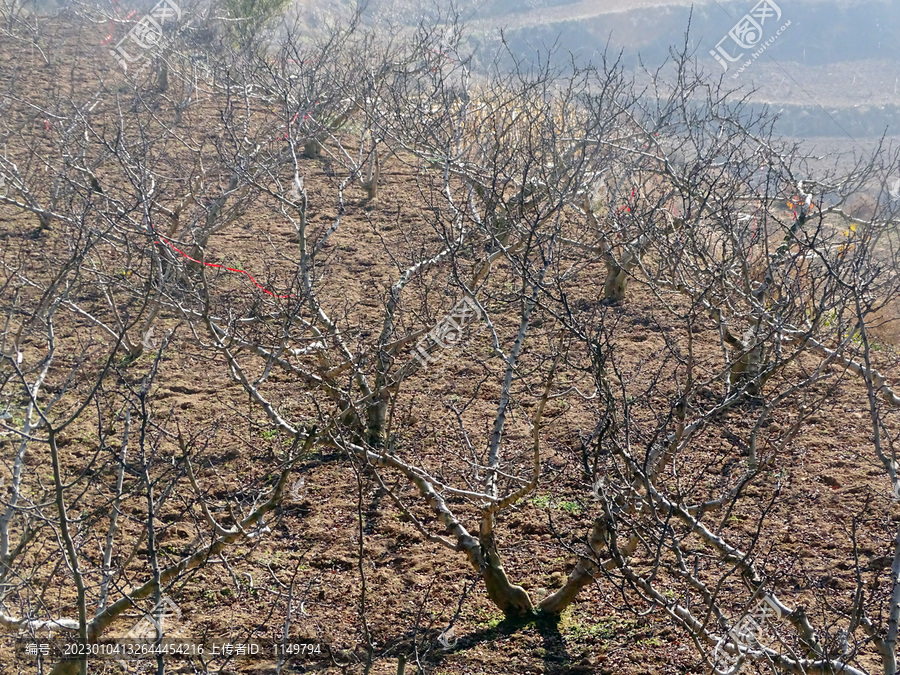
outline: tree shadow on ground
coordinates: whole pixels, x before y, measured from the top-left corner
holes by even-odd
[[[493,642],[531,628],[535,629],[542,639],[542,656],[544,664],[543,672],[547,675],[582,672],[576,668],[573,669],[572,658],[567,649],[564,637],[559,629],[560,617],[540,613],[522,618],[506,618],[495,626],[469,633],[459,639],[453,650],[455,652],[464,651],[480,644]]]

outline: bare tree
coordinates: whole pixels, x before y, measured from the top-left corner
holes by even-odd
[[[896,206],[879,192],[897,159],[883,151],[840,174],[777,138],[771,116],[733,102],[735,94],[711,83],[682,50],[639,87],[614,58],[583,66],[554,51],[526,62],[507,51],[478,71],[453,7],[434,22],[382,32],[354,12],[347,22],[309,37],[287,29],[277,49],[217,47],[214,72],[199,73],[188,37],[155,54],[157,71],[102,77],[99,93],[75,87],[47,102],[22,85],[5,95],[16,113],[4,119],[1,206],[39,225],[30,234],[48,244],[37,267],[26,265],[30,239],[4,259],[1,386],[14,400],[1,424],[14,443],[8,464],[13,486],[0,511],[0,620],[8,630],[73,630],[82,643],[95,640],[128,610],[161,597],[201,565],[229,565],[226,548],[266,534],[298,457],[315,445],[337,449],[355,473],[357,606],[367,673],[376,659],[366,564],[364,492],[376,485],[425,540],[462,554],[495,606],[508,616],[559,615],[592,583],[617,599],[617,612],[663,613],[692,641],[702,662],[722,673],[745,662],[792,672],[866,672],[875,653],[883,673],[895,673],[900,585],[900,534],[890,533],[880,567],[852,560],[858,588],[851,602],[821,601],[816,613],[788,600],[766,525],[781,502],[788,453],[837,389],[855,387],[867,406],[871,431],[866,458],[900,492],[896,453],[898,397],[888,380],[895,363],[875,349],[872,330],[898,288]],[[209,376],[229,379],[288,441],[252,494],[211,494],[209,484],[222,478],[204,458],[216,426],[190,430],[154,406],[154,383],[178,340],[209,365]],[[573,565],[561,589],[534,598],[505,566],[499,522],[543,485],[578,501],[592,516],[586,533],[552,524]],[[418,396],[443,368],[478,372],[477,384],[440,402],[454,434],[430,439],[413,413]],[[566,457],[581,491],[546,484],[555,407],[573,407],[592,423]],[[418,186],[416,213],[400,213],[390,229],[366,215],[396,195],[387,178],[397,174]],[[176,560],[165,559],[159,541],[175,503],[190,519],[195,540]],[[759,600],[788,623],[771,639],[745,640],[739,626]],[[93,457],[66,457],[72,429],[97,429]],[[39,584],[65,586],[76,599],[77,618],[46,601]],[[850,545],[876,536],[873,500],[854,519]],[[365,233],[374,262],[344,256],[335,240]],[[288,635],[296,587],[274,574]],[[653,349],[627,348],[635,325],[658,327]],[[42,447],[53,469],[52,484],[30,468],[26,454]],[[352,261],[379,267],[378,286],[365,286],[348,269]],[[638,293],[651,307],[640,325],[628,313]],[[864,218],[848,204],[863,193],[876,204]],[[65,576],[38,566],[54,550]],[[60,662],[53,672],[73,672],[77,664]],[[142,503],[133,520],[124,504]],[[144,555],[149,573],[130,564]]]

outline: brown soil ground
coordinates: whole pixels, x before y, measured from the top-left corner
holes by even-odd
[[[461,555],[424,539],[381,489],[366,480],[363,496],[367,629],[376,648],[372,674],[397,673],[397,655],[419,647],[422,669],[435,675],[522,673],[671,674],[708,672],[688,639],[658,611],[642,617],[625,611],[617,594],[602,581],[584,592],[559,621],[505,621]],[[361,673],[365,630],[361,622],[357,477],[342,454],[316,447],[296,467],[292,479],[303,479],[278,511],[270,532],[253,546],[238,546],[224,562],[211,562],[180,581],[169,594],[180,608],[177,631],[195,639],[244,640],[252,629],[271,635],[284,624],[287,607],[284,585],[293,581],[290,639],[321,646],[317,654],[291,658],[282,672]],[[871,454],[867,404],[861,385],[838,371],[820,388],[825,402],[759,482],[750,487],[725,528],[737,546],[749,541],[779,479],[781,495],[765,519],[756,552],[785,603],[820,608],[823,600],[843,604],[855,591],[851,529],[860,526],[858,553],[865,558],[886,555],[900,516],[900,505],[891,500],[889,483]],[[156,420],[172,429],[212,430],[203,454],[203,484],[221,504],[227,495],[247,507],[270,479],[287,442],[248,401],[241,387],[181,329],[165,355],[148,400]],[[596,509],[579,467],[579,442],[597,422],[590,408],[562,399],[549,407],[544,435],[544,478],[535,495],[500,516],[497,535],[506,571],[536,599],[560,586],[574,564],[573,550],[588,532]],[[359,326],[360,337],[378,327],[385,286],[397,278],[397,270],[385,262],[383,241],[396,244],[423,208],[415,174],[398,163],[385,168],[383,193],[375,205],[365,204],[361,190],[351,190],[341,227],[326,247],[331,270],[322,299],[333,312],[346,307],[348,326]],[[398,406],[401,452],[417,456],[433,470],[451,475],[465,466],[452,403],[472,399],[465,418],[472,438],[485,437],[497,404],[500,383],[475,364],[481,346],[477,340],[450,360],[441,373],[419,375],[405,386]],[[635,283],[624,306],[606,309],[599,302],[600,285],[584,282],[576,298],[580,312],[603,314],[622,328],[616,347],[625,370],[663,358],[667,341],[679,328],[647,290]],[[209,258],[252,271],[270,269],[261,232],[286,245],[294,239],[291,228],[261,212],[248,215],[212,242]],[[161,514],[161,564],[172,563],[208,532],[182,483]],[[712,429],[699,452],[679,468],[694,479],[696,492],[712,494],[726,484],[739,454]],[[33,220],[0,206],[5,249],[51,251],[60,244],[53,233],[32,240]],[[87,421],[72,428],[61,441],[65,471],[73,476],[83,471],[99,448],[97,430]],[[335,178],[320,161],[303,161],[313,218],[328,225],[336,214],[330,197]],[[66,616],[73,614],[71,583],[52,558],[36,568],[55,596],[44,602]],[[512,415],[508,428],[509,455],[526,468],[530,441],[525,404]],[[299,420],[312,404],[292,378],[276,373],[269,384]],[[897,321],[880,329],[879,366],[896,381]],[[137,496],[128,499],[120,534],[125,542],[137,539],[147,505]],[[223,672],[274,673],[275,658],[241,658],[225,664]],[[0,650],[0,674],[35,672],[33,663],[16,659],[6,638]],[[221,274],[220,285],[250,303],[259,291],[242,276]],[[150,578],[146,557],[139,553],[120,582],[126,587]],[[695,335],[695,349],[715,362],[716,334],[711,326]],[[151,354],[118,372],[122,382],[138,383],[150,368]],[[60,341],[75,345],[86,324],[69,318],[60,321]],[[765,432],[772,445],[791,423],[791,415],[775,415]],[[28,453],[28,471],[45,473],[49,460],[43,445]],[[425,525],[440,530],[411,490],[399,488]],[[436,639],[459,610],[453,647],[443,650]],[[739,427],[756,414],[750,407],[729,412],[728,423]],[[177,450],[163,442],[153,470],[161,472]],[[203,664],[171,661],[168,672],[203,672]],[[584,271],[581,279],[602,279],[602,262]],[[94,494],[81,503],[85,510],[100,508],[104,501]],[[114,663],[96,660],[91,672],[115,672]],[[9,440],[0,442],[0,455],[6,464],[14,448]],[[462,501],[448,500],[463,518],[473,513]],[[103,456],[95,466],[112,480],[111,463]],[[139,618],[133,612],[114,627],[123,632]],[[39,275],[42,257],[37,255],[24,269]],[[513,327],[516,316],[499,316],[499,329]],[[160,333],[177,325],[170,315],[160,323]],[[0,44],[0,57],[11,59],[14,47]],[[39,353],[37,343],[26,345],[26,357]],[[540,332],[530,348],[540,350]],[[225,511],[216,514],[227,527]]]

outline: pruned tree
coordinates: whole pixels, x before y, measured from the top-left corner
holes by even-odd
[[[779,566],[781,541],[766,531],[791,477],[789,455],[838,389],[856,390],[867,407],[869,433],[858,452],[898,492],[896,360],[874,348],[873,328],[899,290],[896,205],[878,192],[898,159],[881,150],[849,171],[829,170],[777,136],[772,116],[741,103],[697,69],[684,46],[664,68],[631,80],[615,58],[583,66],[553,51],[525,61],[509,49],[479,71],[453,7],[433,22],[383,32],[356,13],[320,35],[287,30],[277,49],[218,47],[214,77],[198,76],[185,41],[165,52],[167,88],[151,72],[114,79],[98,93],[52,91],[53,107],[22,85],[6,95],[16,112],[4,120],[1,207],[39,224],[31,234],[47,244],[38,269],[25,264],[31,239],[3,260],[0,387],[14,400],[0,423],[14,443],[8,464],[13,486],[0,511],[0,621],[10,630],[64,629],[94,641],[130,608],[161,597],[200,566],[220,563],[228,546],[257,541],[268,531],[296,461],[313,447],[330,447],[353,470],[359,619],[366,672],[373,668],[377,642],[370,627],[363,497],[375,485],[425,540],[462,555],[492,603],[508,617],[558,616],[592,584],[615,599],[615,611],[664,615],[694,644],[699,662],[721,674],[747,663],[795,672],[895,672],[900,588],[898,532],[884,533],[884,499],[874,496],[859,507],[847,545],[857,587],[852,599],[793,595]],[[210,491],[220,477],[205,459],[216,425],[191,430],[153,404],[160,369],[177,342],[208,366],[206,377],[228,379],[247,399],[247,419],[261,414],[288,443],[265,460],[254,492]],[[543,596],[527,591],[505,555],[502,521],[541,489],[575,500],[590,517],[586,532],[549,521],[572,566],[561,587]],[[197,539],[174,560],[158,546],[163,512],[179,501]],[[399,189],[385,178],[400,175],[417,188],[415,213],[400,212],[389,228],[368,215],[397,198]],[[420,390],[439,391],[441,369],[477,373],[477,381],[419,411]],[[773,639],[747,638],[740,627],[759,601],[784,620]],[[557,436],[553,421],[561,409],[574,409],[587,424],[577,446]],[[96,433],[93,457],[66,456],[67,435],[89,425]],[[286,635],[295,611],[295,582],[275,574]],[[68,588],[78,617],[49,604],[38,588],[43,583]],[[861,538],[880,541],[882,566],[858,564]],[[52,485],[33,470],[25,455],[36,446],[50,458]],[[548,480],[550,459],[580,482],[580,492]],[[54,551],[69,577],[40,569],[44,549]],[[632,344],[637,325],[659,328],[645,349]],[[436,436],[423,420],[432,414],[453,431]],[[874,195],[865,216],[849,205],[860,195]],[[138,499],[144,504],[132,520],[125,505]],[[364,189],[361,205],[347,197],[355,185]],[[54,673],[74,672],[78,664],[59,662]],[[639,295],[647,316],[631,315]],[[62,335],[61,322],[85,322]],[[36,139],[35,122],[53,119]],[[133,569],[139,555],[150,571]]]

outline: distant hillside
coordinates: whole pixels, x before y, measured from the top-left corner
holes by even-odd
[[[782,25],[790,24],[744,72],[733,78],[741,62],[730,64],[726,72],[710,53],[727,36],[730,29],[757,4],[757,0],[723,2],[678,0],[468,0],[459,5],[469,24],[470,46],[479,53],[478,63],[490,62],[500,45],[500,28],[511,51],[526,60],[543,48],[553,46],[582,60],[595,59],[607,49],[614,56],[621,50],[626,67],[640,74],[641,62],[654,69],[667,58],[671,45],[684,45],[686,29],[690,23],[689,46],[712,78],[722,76],[729,85],[758,89],[749,99],[781,110],[783,134],[801,137],[871,138],[886,133],[900,137],[900,54],[900,3],[893,0],[809,0],[799,1],[775,0],[781,15],[763,26],[762,43],[772,37]],[[412,25],[432,11],[428,3],[415,0],[370,0],[369,14],[389,16],[393,21]],[[347,6],[347,2],[300,0],[316,14]]]

